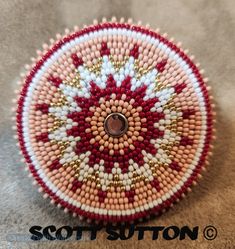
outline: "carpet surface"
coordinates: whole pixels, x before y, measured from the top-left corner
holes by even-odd
[[[2,0],[0,4],[0,106],[0,180],[1,184],[0,193],[0,248],[111,248],[115,249],[128,248],[175,248],[224,249],[235,248],[235,138],[235,85],[234,81],[235,77],[235,4],[233,0],[209,1],[205,0],[189,1],[184,0],[176,1],[133,0],[129,1],[123,0],[93,0],[89,1],[75,0],[48,1],[32,0],[14,0],[10,1]],[[110,17],[131,17],[136,21],[141,20],[155,28],[160,27],[162,32],[167,32],[178,41],[182,41],[184,48],[189,48],[191,54],[194,54],[209,78],[216,104],[217,118],[217,139],[214,145],[213,155],[210,161],[210,166],[199,183],[187,197],[162,216],[143,224],[150,226],[168,226],[175,225],[180,227],[187,225],[191,227],[199,226],[199,238],[195,242],[188,239],[181,241],[177,240],[167,241],[161,238],[155,241],[151,241],[151,237],[148,233],[143,241],[138,241],[135,235],[132,239],[125,241],[107,241],[105,231],[99,232],[96,240],[92,242],[85,241],[41,243],[23,242],[8,242],[14,234],[29,234],[28,229],[35,224],[44,227],[54,224],[57,228],[66,225],[74,226],[82,224],[78,220],[51,205],[48,200],[44,200],[42,196],[32,184],[25,171],[18,154],[18,149],[13,138],[11,115],[11,100],[14,96],[14,91],[19,74],[22,70],[24,64],[30,63],[29,57],[35,56],[36,49],[40,48],[42,43],[46,42],[58,32],[62,33],[66,27],[71,28],[75,25],[81,26],[85,23],[89,24],[95,18],[100,20],[103,16]],[[216,240],[210,241],[203,238],[202,233],[203,228],[208,225],[212,225],[217,228],[218,234]]]

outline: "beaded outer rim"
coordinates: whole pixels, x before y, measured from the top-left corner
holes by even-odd
[[[181,198],[189,191],[192,184],[196,184],[196,180],[200,177],[200,174],[205,164],[208,164],[208,157],[211,146],[211,141],[213,137],[213,124],[214,118],[213,106],[211,102],[212,97],[207,93],[210,89],[205,83],[198,68],[186,54],[185,52],[163,36],[154,31],[135,25],[130,21],[127,23],[117,23],[115,17],[113,21],[99,24],[95,21],[93,25],[70,34],[67,30],[67,35],[59,39],[56,43],[52,40],[52,46],[43,45],[47,50],[45,54],[39,52],[40,56],[31,67],[26,67],[29,71],[26,77],[22,75],[25,79],[17,101],[18,107],[16,111],[17,135],[21,151],[24,157],[24,160],[27,164],[32,176],[33,176],[37,183],[40,187],[39,192],[43,191],[46,193],[44,197],[50,197],[52,203],[58,204],[58,207],[63,207],[65,212],[72,211],[75,217],[78,215],[82,220],[84,216],[88,221],[119,222],[129,222],[143,219],[144,218],[148,218],[152,215],[156,215],[161,213],[170,207]],[[181,188],[168,199],[164,201],[160,204],[154,207],[144,211],[130,215],[120,216],[101,215],[85,211],[68,203],[57,196],[50,190],[42,180],[36,170],[27,152],[22,132],[23,127],[22,122],[22,111],[26,94],[31,83],[32,79],[43,64],[49,57],[66,43],[75,38],[90,32],[100,30],[106,28],[124,28],[143,33],[158,39],[180,55],[189,65],[198,81],[205,100],[207,115],[207,131],[203,151],[201,154],[200,159],[191,176],[187,180]]]

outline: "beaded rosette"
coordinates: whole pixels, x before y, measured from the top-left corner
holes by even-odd
[[[213,117],[211,100],[206,83],[192,57],[188,57],[182,49],[157,31],[127,22],[114,20],[110,22],[95,23],[80,30],[76,27],[73,32],[66,31],[64,36],[57,35],[57,40],[51,40],[51,45],[44,45],[44,51],[38,51],[38,58],[33,60],[33,64],[27,67],[28,73],[23,77],[16,117],[19,144],[31,174],[35,179],[45,197],[50,197],[52,202],[77,216],[93,220],[116,222],[132,221],[158,214],[165,210],[182,197],[197,180],[207,160],[211,143]]]

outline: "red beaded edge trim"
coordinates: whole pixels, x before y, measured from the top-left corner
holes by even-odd
[[[187,193],[188,189],[196,179],[207,159],[211,141],[212,139],[212,126],[213,120],[212,109],[210,101],[210,97],[208,93],[207,88],[199,71],[195,64],[191,60],[182,50],[162,36],[155,32],[144,28],[129,24],[111,23],[105,23],[85,28],[77,32],[63,38],[47,51],[31,70],[29,74],[26,78],[18,100],[18,105],[16,118],[17,124],[17,132],[21,150],[32,174],[38,183],[49,196],[58,204],[81,216],[85,217],[92,220],[100,220],[110,222],[128,222],[140,219],[150,215],[161,213],[162,209],[167,209],[175,202],[182,197],[182,195]],[[203,94],[204,99],[207,112],[207,131],[203,150],[198,163],[189,179],[185,182],[183,186],[167,200],[156,206],[148,210],[142,211],[131,215],[119,216],[102,215],[88,212],[72,205],[62,200],[51,191],[42,180],[36,170],[27,152],[24,142],[23,135],[22,114],[24,102],[28,88],[34,76],[48,58],[66,43],[78,37],[87,33],[97,31],[103,29],[107,29],[110,28],[123,28],[149,35],[164,43],[181,56],[188,64],[197,79]]]

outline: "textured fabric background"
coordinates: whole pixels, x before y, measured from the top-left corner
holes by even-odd
[[[0,248],[122,248],[176,248],[213,248],[224,249],[235,248],[235,195],[235,110],[235,48],[235,2],[231,0],[182,0],[178,1],[130,0],[86,0],[59,1],[53,0],[48,1],[36,0],[0,0],[0,7],[0,168],[0,194],[1,198],[0,205]],[[144,241],[137,242],[136,237],[127,241],[112,242],[107,241],[105,233],[101,232],[95,242],[51,243],[10,243],[6,241],[6,235],[19,233],[28,234],[28,229],[34,225],[46,226],[53,224],[59,227],[63,225],[80,225],[76,219],[53,206],[39,194],[24,170],[24,166],[20,163],[20,159],[11,128],[12,123],[10,110],[16,82],[23,65],[30,62],[29,58],[35,55],[35,50],[41,47],[42,42],[46,42],[58,32],[63,32],[64,28],[92,22],[93,18],[109,17],[114,16],[127,18],[131,17],[136,21],[141,20],[155,28],[160,27],[162,32],[167,32],[177,40],[183,42],[183,48],[190,48],[190,53],[195,55],[200,62],[210,80],[217,107],[217,139],[215,143],[214,154],[211,160],[211,165],[198,185],[188,197],[175,206],[168,212],[159,218],[149,221],[146,225],[161,225],[165,226],[174,225],[181,226],[186,225],[203,227],[210,224],[215,226],[218,231],[218,237],[213,241],[204,240],[201,233],[197,241],[183,240],[165,241],[161,239],[153,242],[148,234]]]

